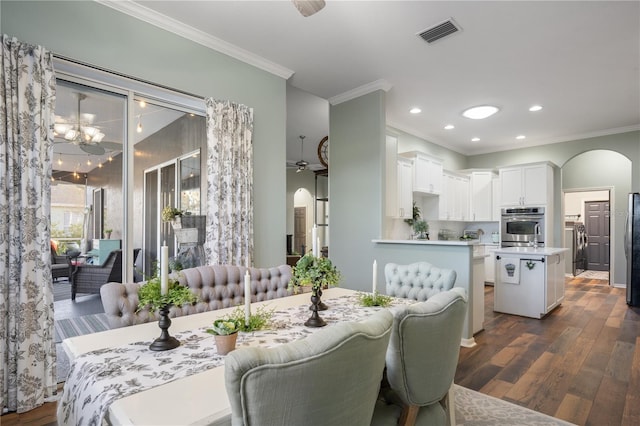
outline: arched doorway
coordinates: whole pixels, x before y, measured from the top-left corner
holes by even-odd
[[[627,206],[627,194],[631,191],[632,165],[630,160],[622,154],[608,150],[592,150],[577,155],[568,160],[561,168],[561,186],[563,195],[579,193],[601,193],[605,190],[609,195],[609,210],[608,217],[602,220],[605,225],[609,220],[609,279],[610,285],[624,286],[626,282],[626,263],[624,253],[624,225]],[[566,202],[563,196],[561,215],[562,219],[561,224],[565,225]],[[587,195],[583,201],[596,201],[607,202],[605,199],[593,200]],[[585,222],[590,220],[586,211],[581,216]],[[602,239],[597,244],[603,244]],[[568,213],[576,214],[572,211]]]

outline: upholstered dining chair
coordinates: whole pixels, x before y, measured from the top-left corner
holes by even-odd
[[[454,286],[456,279],[456,271],[449,269],[439,268],[427,262],[418,262],[406,265],[402,265],[394,263],[389,263],[385,265],[386,294],[393,297],[406,298],[419,301],[423,301],[440,292],[450,290]]]
[[[346,425],[354,426],[370,424],[383,373],[392,320],[392,314],[387,310],[383,310],[362,321],[338,323],[319,330],[305,338],[271,348],[243,347],[229,353],[225,361],[225,383],[232,410],[231,418],[233,426],[270,425],[303,425],[307,426]]]
[[[386,356],[386,380],[388,384],[383,383],[371,425],[447,425],[447,417],[451,425],[455,425],[455,417],[453,393],[453,382],[458,360],[463,324],[467,306],[465,289],[456,287],[451,290],[439,293],[424,302],[398,307],[392,310],[394,317],[391,337]]]
[[[72,261],[73,267],[71,275],[71,299],[75,300],[77,293],[100,294],[100,288],[105,284],[109,282],[122,282],[122,249],[112,251],[102,265],[80,264]]]

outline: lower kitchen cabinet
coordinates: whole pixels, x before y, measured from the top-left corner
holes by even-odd
[[[564,255],[565,248],[522,248],[502,248],[496,250],[496,271],[494,293],[494,311],[540,319],[564,301]]]

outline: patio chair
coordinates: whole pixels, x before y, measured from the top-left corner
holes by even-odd
[[[112,251],[102,265],[82,264],[75,262],[71,275],[71,299],[74,301],[77,293],[95,294],[100,294],[100,289],[102,285],[110,282],[122,282],[122,249]]]

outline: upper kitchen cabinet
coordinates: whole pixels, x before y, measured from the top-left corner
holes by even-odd
[[[415,151],[400,154],[405,157],[410,158],[413,162],[413,192],[431,195],[438,195],[442,193],[443,181],[443,164],[441,160],[423,153]]]
[[[491,171],[474,171],[470,173],[470,182],[469,186],[470,198],[470,216],[469,220],[474,221],[481,221],[486,222],[495,220],[493,212],[494,212],[493,203],[494,197],[493,182],[497,175]]]
[[[463,221],[469,221],[469,177],[463,174],[447,171],[443,172],[443,191],[439,198],[438,220]]]
[[[501,195],[501,206],[540,206],[552,204],[553,194],[553,169],[550,163],[544,162],[507,167],[499,169]]]
[[[395,218],[412,218],[413,210],[412,206],[413,198],[412,188],[413,172],[412,161],[406,158],[397,156],[397,138],[393,136],[387,135],[386,140],[386,215]]]

